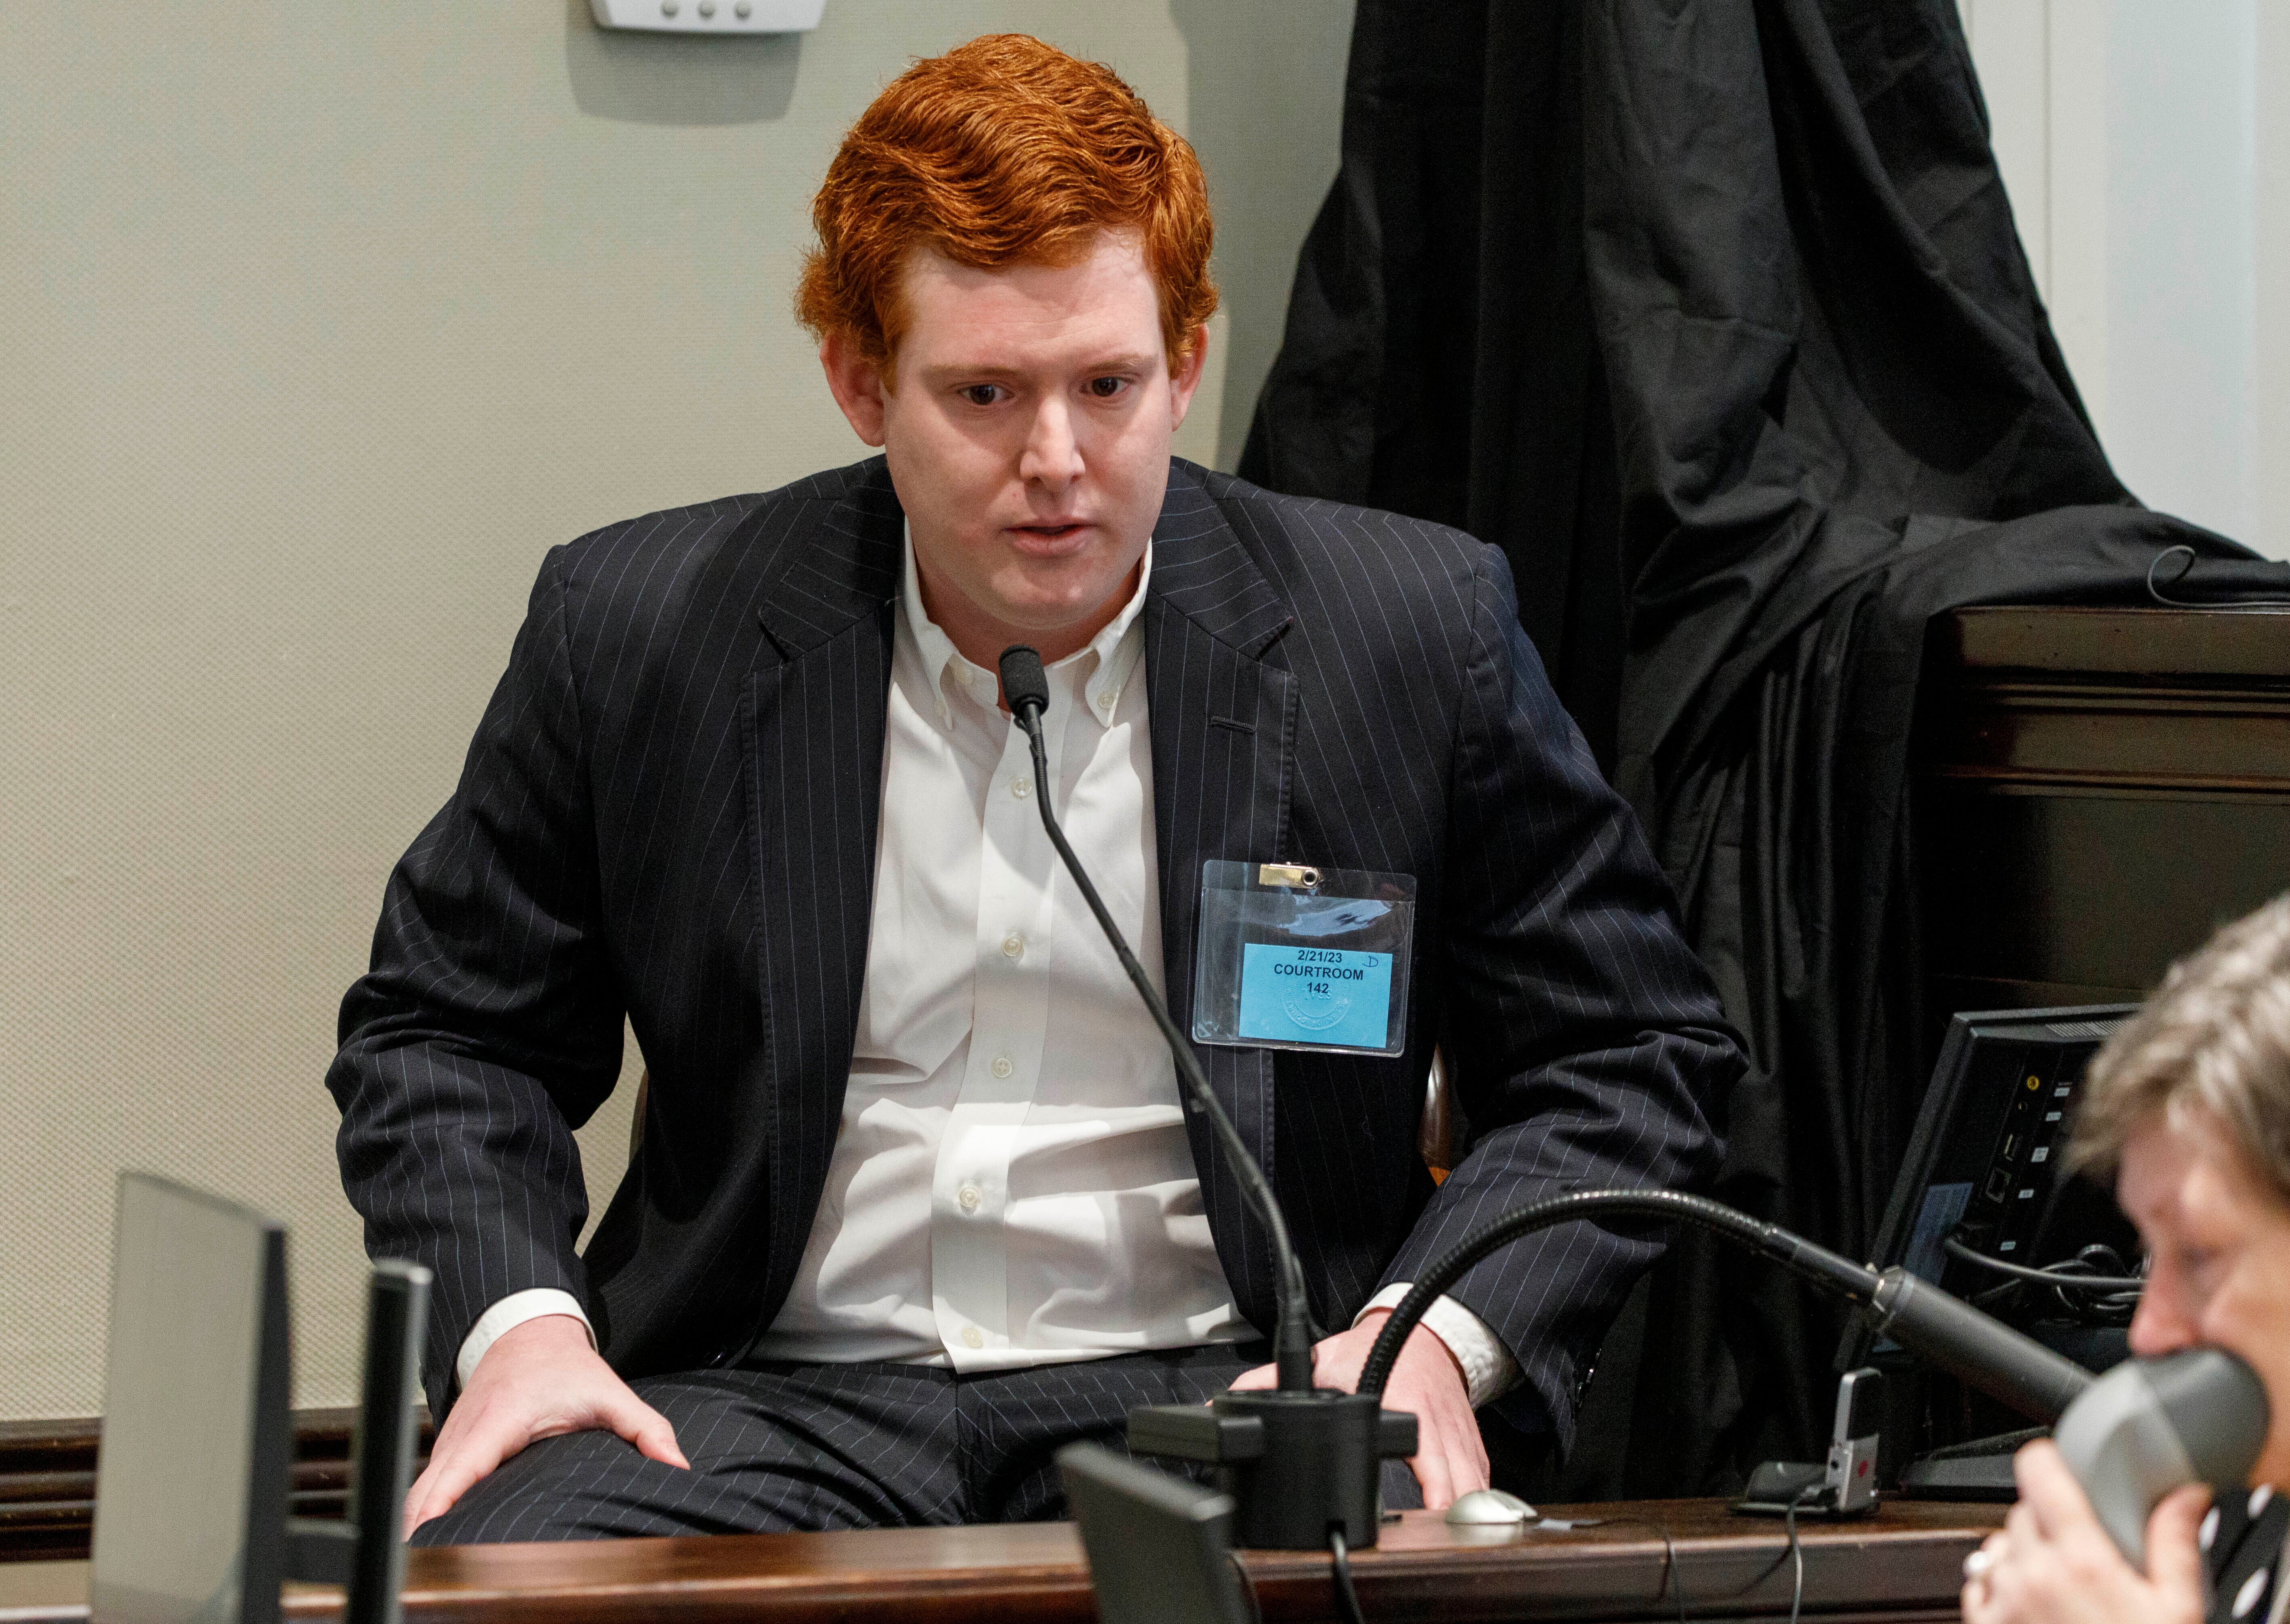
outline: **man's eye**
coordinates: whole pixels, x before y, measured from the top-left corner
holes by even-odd
[[[965,387],[958,391],[971,404],[982,407],[993,405],[1003,393],[1001,386],[990,384],[981,384]]]
[[[1092,380],[1088,387],[1093,396],[1101,399],[1114,398],[1128,388],[1129,380],[1116,376],[1109,376]]]

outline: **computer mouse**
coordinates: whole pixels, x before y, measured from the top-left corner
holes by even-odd
[[[1445,1522],[1460,1525],[1496,1525],[1522,1524],[1538,1516],[1534,1508],[1514,1494],[1497,1489],[1488,1488],[1469,1492],[1459,1497],[1445,1512]]]

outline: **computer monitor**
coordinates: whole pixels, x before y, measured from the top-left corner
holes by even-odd
[[[291,1381],[284,1228],[258,1212],[166,1180],[131,1172],[119,1180],[104,1425],[99,1460],[90,1601],[98,1624],[275,1624],[286,1578],[345,1585],[345,1624],[396,1624],[404,1556],[397,1525],[413,1450],[413,1414],[430,1271],[394,1259],[376,1262],[368,1293],[364,1390],[354,1448],[348,1520],[336,1523],[288,1517]]]
[[[126,1173],[118,1181],[114,1274],[91,1580],[92,1617],[131,1624],[266,1624],[278,1616],[290,1453],[284,1227],[244,1207],[147,1175]]]
[[[2138,1259],[2135,1235],[2106,1189],[2088,1180],[2061,1177],[2061,1164],[2086,1066],[2105,1038],[2137,1005],[2113,1004],[2030,1010],[1958,1012],[1950,1024],[1870,1260],[1881,1268],[1894,1263],[1962,1298],[1990,1296],[2011,1278],[1997,1263],[2042,1268],[2070,1259],[2085,1246],[2106,1245],[2127,1268]],[[2040,1311],[2049,1292],[2040,1290],[1995,1307],[2008,1318]],[[1866,1332],[1855,1332],[1839,1354],[1845,1369],[1862,1363],[1869,1349]],[[2062,1348],[2086,1363],[2106,1349],[2098,1343]]]

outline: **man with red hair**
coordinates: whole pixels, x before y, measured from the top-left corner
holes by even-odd
[[[1274,496],[1169,455],[1203,369],[1212,223],[1197,160],[1115,75],[1027,38],[1000,36],[916,65],[867,109],[829,170],[798,300],[838,406],[879,458],[786,487],[613,525],[552,552],[458,790],[394,873],[370,971],[347,997],[333,1070],[345,1180],[376,1253],[415,1257],[436,1271],[427,1380],[441,1431],[405,1513],[422,1542],[1009,1520],[1060,1514],[1053,1452],[1078,1436],[1117,1441],[1127,1409],[1261,1382],[1273,1298],[1266,1241],[1178,1092],[1171,1060],[1040,828],[1033,797],[1046,795],[1183,1028],[1193,1020],[1205,862],[1286,862],[1410,876],[1416,892],[1413,975],[1393,990],[1402,1053],[1201,1044],[1198,1058],[1282,1197],[1322,1323],[1318,1379],[1347,1388],[1412,1274],[1485,1217],[1560,1186],[1696,1182],[1718,1154],[1701,1106],[1741,1064],[1707,979],[1676,934],[1666,884],[1541,676],[1500,553],[1438,525]],[[1468,1275],[1407,1344],[1385,1397],[1422,1421],[1415,1476],[1432,1506],[1486,1481],[1475,1404],[1564,1444],[1598,1337],[1655,1242],[1583,1227],[1550,1232]],[[572,1135],[618,1077],[624,1014],[650,1070],[633,1164],[582,1256],[585,1202]],[[1477,1145],[1436,1190],[1414,1148],[1434,1043],[1454,1060]],[[1000,703],[997,656],[1022,642],[1048,666],[1047,782]],[[1413,1504],[1417,1482],[1392,1468],[1386,1496]]]

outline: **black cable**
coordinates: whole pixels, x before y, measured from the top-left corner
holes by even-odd
[[[1350,1572],[1347,1545],[1341,1527],[1331,1525],[1328,1535],[1333,1582],[1339,1613],[1347,1624],[1365,1624]]]
[[[2212,600],[2178,598],[2167,596],[2157,583],[2157,574],[2165,559],[2182,554],[2186,556],[2186,564],[2169,582],[2174,588],[2188,578],[2198,558],[2195,548],[2181,543],[2162,550],[2150,564],[2146,577],[2146,589],[2155,603],[2171,607],[2230,609],[2290,606],[2290,597],[2278,597],[2238,596],[2231,599]]]
[[[1951,1256],[1974,1266],[2014,1277],[2014,1281],[2082,1290],[2110,1292],[2143,1290],[2147,1281],[2142,1276],[2111,1276],[2078,1275],[2070,1271],[2075,1267],[2086,1267],[2079,1259],[2038,1267],[2022,1265],[1981,1254],[1950,1236],[1942,1240],[1943,1249]]]
[[[2069,1284],[2074,1276],[2061,1276],[2061,1283],[2046,1288],[2023,1280],[2010,1279],[1965,1299],[1971,1306],[1986,1313],[2002,1313],[2001,1305],[2026,1292],[2048,1289],[2060,1312],[2078,1324],[2097,1327],[2121,1328],[2134,1316],[2141,1299],[2138,1292],[2118,1291],[2090,1295],[2078,1295]]]
[[[1033,797],[1046,833],[1161,1032],[1195,1108],[1204,1113],[1226,1151],[1226,1161],[1269,1233],[1279,1281],[1277,1295],[1279,1317],[1274,1340],[1278,1387],[1293,1391],[1313,1388],[1313,1337],[1305,1282],[1281,1210],[1265,1175],[1213,1092],[1186,1036],[1179,1030],[1069,844],[1053,812],[1037,701],[1013,704],[1013,715],[1029,739],[1037,792]]]
[[[1785,1516],[1790,1554],[1794,1564],[1792,1600],[1788,1624],[1798,1624],[1801,1613],[1804,1580],[1804,1556],[1797,1519],[1798,1508],[1809,1496],[1818,1492],[1823,1484],[1810,1484],[1799,1489],[1789,1503]]]
[[[1664,1587],[1673,1594],[1678,1624],[1686,1624],[1686,1604],[1675,1543],[1667,1524],[1648,1519],[1630,1517],[1575,1521],[1571,1526],[1637,1526],[1653,1531],[1662,1541],[1665,1554]]]
[[[2141,1304],[2144,1281],[2128,1284],[2121,1258],[2109,1246],[2095,1244],[2084,1246],[2074,1257],[2030,1270],[2014,1270],[1998,1284],[1974,1293],[1966,1299],[1973,1308],[1990,1312],[2002,1312],[1999,1305],[2019,1299],[2030,1291],[2047,1291],[2058,1311],[2076,1323],[2092,1327],[2119,1328],[2128,1324]],[[1973,1252],[1969,1261],[1991,1265],[1996,1261]]]

